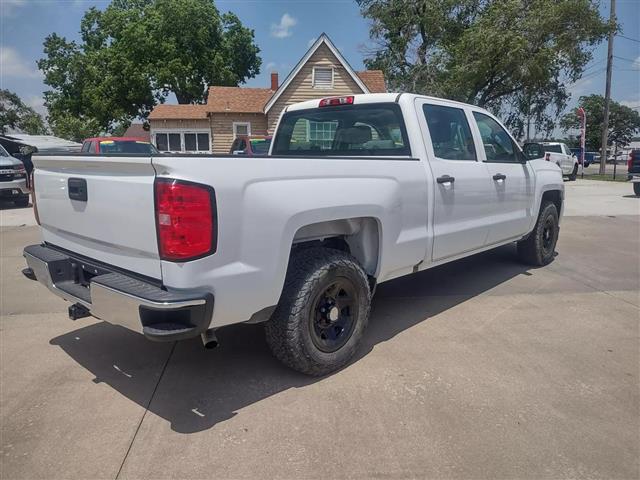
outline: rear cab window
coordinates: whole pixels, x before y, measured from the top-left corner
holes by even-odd
[[[273,144],[272,155],[339,156],[410,156],[411,152],[400,106],[394,103],[374,103],[323,107],[287,112],[282,116]]]

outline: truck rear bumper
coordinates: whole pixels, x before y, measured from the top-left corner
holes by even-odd
[[[214,298],[212,294],[198,290],[168,290],[155,284],[124,273],[111,270],[107,266],[94,262],[89,259],[78,258],[47,245],[32,245],[26,247],[23,253],[27,264],[36,279],[56,295],[75,304],[80,304],[94,316],[107,322],[123,326],[143,334],[150,340],[159,341],[172,341],[195,337],[208,329],[212,317]]]

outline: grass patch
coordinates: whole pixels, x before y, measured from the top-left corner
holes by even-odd
[[[626,172],[616,173],[616,178],[614,179],[612,174],[608,174],[602,175],[598,174],[590,175],[585,175],[584,178],[586,180],[612,181],[617,182],[627,182],[627,176]],[[581,178],[579,174],[577,178]]]

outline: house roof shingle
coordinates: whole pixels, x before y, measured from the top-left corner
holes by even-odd
[[[135,137],[144,139],[149,141],[150,137],[150,131],[144,129],[144,125],[141,123],[132,123],[123,134],[124,137]]]
[[[263,113],[265,105],[274,93],[271,89],[267,88],[224,87],[220,86],[213,86],[209,88],[208,98],[206,107],[208,112],[213,113],[223,113],[227,112],[236,113]]]
[[[367,87],[371,93],[385,93],[386,91],[385,81],[383,72],[380,70],[368,70],[366,71],[362,71],[356,72],[357,75]]]
[[[188,105],[182,104],[176,105],[160,104],[155,107],[149,115],[147,119],[154,120],[193,119],[207,119],[208,105]]]

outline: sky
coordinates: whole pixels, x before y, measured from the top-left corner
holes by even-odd
[[[239,16],[244,25],[255,30],[255,40],[260,48],[263,62],[262,73],[247,82],[246,86],[269,87],[269,72],[277,71],[283,80],[321,32],[326,32],[354,69],[364,69],[363,60],[371,46],[368,21],[361,16],[354,0],[215,0],[220,12],[232,11]],[[0,0],[0,88],[13,90],[28,104],[44,114],[42,94],[47,88],[35,63],[42,55],[42,43],[48,34],[55,32],[70,39],[78,39],[80,21],[85,10],[91,6],[103,8],[110,2],[90,0]],[[622,26],[621,34],[615,38],[612,83],[612,99],[640,111],[640,0],[617,0],[617,17]],[[569,87],[572,97],[568,108],[576,108],[578,97],[594,93],[603,95],[605,89],[606,41],[596,48],[581,80]],[[604,16],[609,16],[609,0],[602,0],[601,11]]]

